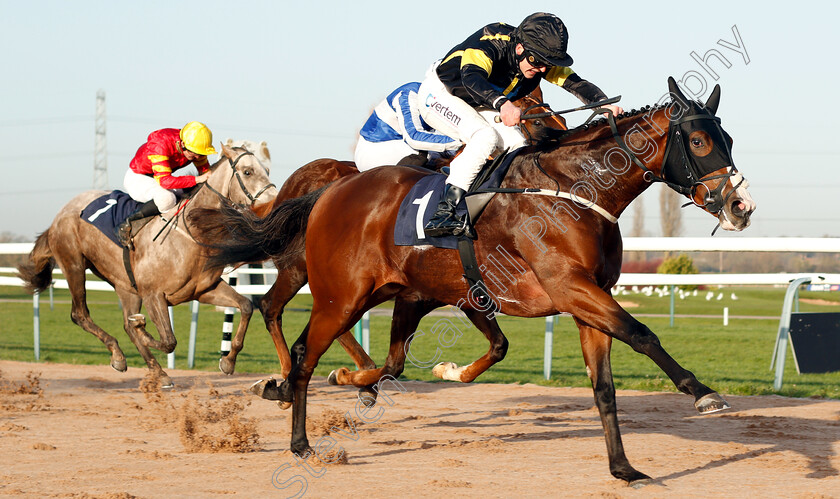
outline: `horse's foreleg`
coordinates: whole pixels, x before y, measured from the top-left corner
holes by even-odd
[[[617,478],[632,482],[650,478],[633,468],[626,457],[621,438],[618,422],[614,383],[611,371],[610,359],[611,337],[576,320],[580,333],[581,346],[588,375],[591,381],[594,393],[595,402],[598,409],[604,430],[606,441],[611,474]]]
[[[643,353],[656,363],[681,392],[694,396],[696,408],[702,413],[710,413],[729,408],[728,404],[715,391],[698,381],[694,374],[684,368],[665,351],[656,335],[646,326],[638,321],[629,314],[613,299],[611,295],[586,278],[580,277],[574,279],[570,279],[564,294],[568,296],[576,296],[580,297],[569,302],[563,299],[555,300],[558,309],[570,311],[574,317],[605,333],[630,345],[636,352]]]
[[[226,374],[233,374],[235,367],[236,359],[238,354],[244,346],[244,339],[253,311],[253,305],[248,299],[238,293],[226,282],[220,281],[218,285],[211,290],[203,294],[198,297],[199,302],[226,307],[235,307],[239,309],[240,313],[240,319],[236,333],[232,339],[230,351],[226,356],[220,358],[219,366],[220,370]]]
[[[146,363],[150,373],[152,373],[160,379],[161,388],[171,388],[174,386],[169,376],[165,373],[160,365],[149,349],[143,342],[137,331],[138,324],[146,324],[140,313],[142,302],[141,298],[137,295],[125,289],[117,288],[116,292],[122,304],[124,319],[124,328],[127,334]]]
[[[463,311],[467,316],[485,336],[490,344],[488,352],[482,357],[468,365],[459,367],[451,362],[442,362],[435,366],[432,371],[434,375],[442,379],[467,383],[471,382],[497,362],[501,361],[505,357],[508,347],[508,341],[496,322],[488,319],[486,312],[467,309]]]

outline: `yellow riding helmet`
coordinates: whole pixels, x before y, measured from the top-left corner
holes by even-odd
[[[216,150],[212,147],[212,133],[208,127],[201,122],[193,121],[186,124],[180,131],[180,137],[183,142],[186,149],[194,153],[206,156],[212,154],[216,154]]]

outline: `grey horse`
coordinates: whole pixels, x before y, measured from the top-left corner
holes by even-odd
[[[193,300],[213,305],[239,308],[241,318],[228,355],[220,359],[220,370],[232,375],[253,310],[252,304],[221,279],[222,270],[205,270],[206,257],[187,222],[189,213],[196,208],[218,208],[224,198],[233,203],[252,208],[273,201],[278,191],[269,178],[269,171],[254,155],[243,148],[233,148],[223,145],[221,159],[211,167],[211,176],[189,200],[182,200],[176,208],[149,222],[134,238],[134,250],[128,254],[136,285],[132,285],[124,260],[124,250],[92,225],[81,219],[79,214],[90,202],[106,193],[102,191],[87,191],[75,197],[60,211],[49,228],[38,236],[28,261],[18,267],[20,277],[31,292],[40,292],[50,285],[55,264],[60,267],[67,281],[72,297],[71,320],[101,340],[111,352],[110,366],[123,373],[127,368],[126,359],[116,339],[107,333],[92,320],[86,303],[85,270],[90,269],[93,273],[113,286],[122,304],[125,330],[152,372],[157,372],[163,387],[172,387],[173,383],[150,352],[152,348],[168,353],[174,351],[176,342],[167,307]],[[139,311],[143,303],[159,333],[159,341],[145,330],[145,318]]]

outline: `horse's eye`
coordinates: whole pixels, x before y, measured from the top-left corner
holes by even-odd
[[[692,146],[697,148],[702,147],[703,143],[700,139],[695,139],[697,138],[691,140],[691,142]]]
[[[253,173],[252,172],[250,169],[247,169],[243,171],[244,175],[249,176]]]
[[[541,120],[535,120],[534,123],[537,126],[542,126],[542,124]]]

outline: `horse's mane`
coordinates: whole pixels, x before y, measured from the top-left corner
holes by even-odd
[[[560,143],[570,142],[580,138],[580,136],[587,133],[592,134],[592,136],[586,138],[586,141],[592,141],[612,137],[612,132],[609,126],[606,118],[600,117],[571,129],[565,130],[548,129],[544,130],[545,134],[537,144],[538,146],[545,145],[552,145],[556,146]],[[640,114],[648,113],[652,110],[657,111],[667,108],[670,103],[660,105],[646,106],[640,109],[632,109],[616,116],[616,123],[619,127],[622,120],[634,117]]]

